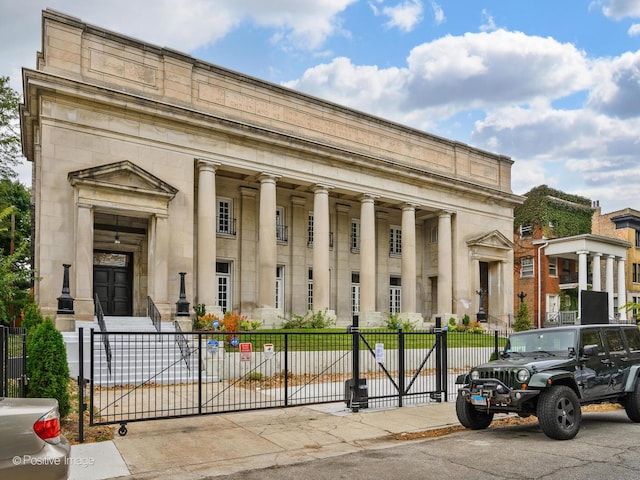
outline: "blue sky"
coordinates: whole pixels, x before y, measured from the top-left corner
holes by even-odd
[[[83,0],[0,0],[0,75],[10,75],[13,88],[21,92],[20,67],[34,68],[36,53],[41,47],[41,9],[53,8],[91,23],[141,40],[182,51],[203,60],[441,136],[512,157],[515,162],[512,171],[512,190],[521,195],[540,183],[599,201],[605,213],[628,207],[640,209],[640,0],[542,0],[530,1],[496,0],[130,0],[91,1]]]

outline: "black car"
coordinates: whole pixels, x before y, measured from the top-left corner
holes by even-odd
[[[511,335],[499,359],[475,367],[467,374],[459,376],[456,383],[463,385],[458,391],[456,410],[460,423],[467,428],[482,429],[489,427],[495,413],[513,412],[523,417],[537,415],[542,431],[550,438],[564,440],[576,437],[581,425],[581,405],[608,402],[621,403],[631,421],[640,422],[640,331],[636,325],[581,325],[523,331]]]

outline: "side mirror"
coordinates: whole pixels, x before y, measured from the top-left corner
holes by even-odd
[[[582,352],[585,357],[597,356],[598,354],[598,347],[595,343],[590,345],[585,345]]]

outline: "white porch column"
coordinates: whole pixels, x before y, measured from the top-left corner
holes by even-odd
[[[581,317],[581,292],[587,289],[588,269],[587,271],[588,251],[577,251],[576,253],[578,256],[578,316]]]
[[[217,210],[216,197],[215,173],[219,164],[198,158],[197,165],[199,174],[198,187],[198,205],[197,218],[198,222],[197,239],[197,303],[205,304],[207,312],[218,314],[222,312],[214,311],[217,304],[216,267],[217,252],[216,247],[216,214]]]
[[[615,255],[608,255],[606,259],[606,290],[608,294],[608,314],[609,318],[614,318],[614,263]]]
[[[91,321],[94,315],[93,294],[93,244],[94,232],[93,209],[91,205],[83,204],[78,204],[76,210],[76,223],[75,256],[74,263],[71,267],[70,271],[75,278],[75,282],[71,282],[71,296],[75,299],[74,303],[75,319]],[[60,265],[60,269],[55,272],[60,274],[59,278],[62,279],[62,265]]]
[[[328,191],[331,187],[324,185],[317,185],[314,191],[314,213],[313,258],[313,309],[317,311],[329,309],[330,303],[329,244],[330,227],[329,226],[329,196]]]
[[[273,307],[275,303],[276,265],[276,247],[277,243],[276,230],[276,176],[269,174],[262,174],[258,179],[260,183],[259,228],[258,256],[259,268],[258,276],[259,280],[258,291],[258,307],[261,308],[265,307],[269,308]]]
[[[592,260],[592,285],[593,291],[601,291],[602,287],[601,286],[601,258],[602,254],[598,252],[594,252]]]
[[[625,258],[619,258],[617,262],[618,292],[618,304],[619,320],[627,320],[626,310],[623,306],[627,303],[626,298],[625,265]]]
[[[154,226],[153,245],[150,249],[149,269],[153,280],[152,284],[153,288],[151,297],[156,306],[161,314],[162,320],[168,320],[171,315],[171,308],[168,296],[168,260],[170,255],[169,248],[169,238],[168,215],[164,215],[156,214],[154,218]],[[176,300],[178,296],[178,292],[176,290]]]
[[[442,317],[443,326],[447,324],[449,316],[452,312],[452,278],[453,274],[452,259],[452,239],[451,216],[451,212],[444,212],[438,216],[438,263],[437,308],[438,315]]]
[[[375,276],[376,264],[375,260],[376,256],[375,245],[375,215],[374,196],[370,195],[364,195],[361,199],[361,221],[360,262],[360,316],[361,318],[370,313],[375,311]]]
[[[421,318],[410,318],[416,316],[416,234],[415,205],[405,204],[402,209],[402,257],[401,262],[402,314],[403,317],[413,321],[421,321]]]

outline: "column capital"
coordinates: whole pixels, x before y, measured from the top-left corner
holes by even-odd
[[[575,252],[578,255],[587,255],[591,252],[587,250],[579,250]]]
[[[363,193],[360,197],[361,204],[362,203],[375,203],[375,200],[379,198],[379,196],[372,193]]]
[[[447,210],[442,210],[437,214],[438,218],[451,217],[453,216],[455,212]]]
[[[406,202],[401,205],[402,211],[405,211],[410,210],[415,211],[418,205],[418,204]]]
[[[277,180],[281,178],[281,176],[273,173],[267,172],[262,172],[257,176],[257,180],[261,183],[276,183]]]
[[[196,166],[197,166],[199,171],[210,171],[215,172],[217,169],[221,164],[207,159],[201,158],[195,158]]]
[[[327,184],[317,183],[319,184],[315,184],[312,190],[315,193],[328,193],[328,191],[335,188],[334,186]]]

